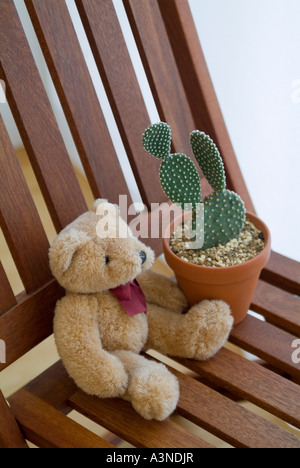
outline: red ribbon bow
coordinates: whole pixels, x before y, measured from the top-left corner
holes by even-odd
[[[144,294],[137,279],[134,280],[123,285],[119,286],[113,289],[110,289],[110,291],[119,301],[129,316],[133,316],[142,313],[146,313],[147,309],[146,303],[146,299]]]

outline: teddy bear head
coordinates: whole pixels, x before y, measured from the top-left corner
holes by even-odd
[[[154,259],[154,252],[137,239],[133,237],[128,226],[120,216],[118,207],[100,199],[95,201],[92,210],[82,215],[64,229],[56,238],[50,248],[49,253],[50,267],[53,274],[62,287],[73,293],[88,294],[100,292],[117,287],[135,279],[137,275],[152,267]]]

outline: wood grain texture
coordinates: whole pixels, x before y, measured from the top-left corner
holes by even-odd
[[[123,1],[148,79],[151,89],[161,120],[166,122],[171,126],[172,132],[172,140],[175,151],[191,155],[191,148],[189,142],[189,133],[195,129],[195,125],[176,64],[172,49],[166,31],[157,2],[146,0],[123,0]]]
[[[230,400],[191,378],[173,369],[169,369],[180,379],[181,396],[178,406],[178,413],[206,429],[236,447],[266,446],[298,447],[300,442],[292,435],[246,410]],[[292,424],[299,423],[299,400],[297,390],[295,394],[296,385],[289,382],[262,368],[262,374],[254,373],[253,387],[257,386],[257,392],[265,393],[265,398],[282,409],[276,413],[280,418],[285,410],[290,414],[290,418],[284,418]],[[61,409],[66,413],[70,411],[70,407],[66,405],[66,398],[73,393],[75,388],[62,365],[61,360],[25,387],[27,390],[44,399],[50,404]],[[258,365],[251,363],[249,368],[245,359],[228,351],[229,355],[224,357],[219,363],[220,383],[224,374],[228,376],[233,373],[233,382],[238,380],[237,376],[241,370],[241,362],[244,374],[241,380],[246,385],[250,386],[249,373],[251,366],[261,369]],[[201,375],[202,365],[210,367],[210,363],[214,362],[216,358],[203,363],[194,361],[182,360],[183,364],[188,365]],[[107,404],[113,407],[119,400],[106,400]],[[94,406],[94,402],[99,400],[86,395],[86,399],[93,398],[88,407]],[[99,413],[96,423],[106,416]],[[234,359],[235,356],[240,359],[240,363]],[[274,375],[270,387],[270,378]],[[81,409],[82,413],[87,414],[85,410]],[[262,386],[268,376],[266,384]],[[95,405],[95,412],[99,411]],[[243,397],[248,396],[244,392]],[[228,366],[231,361],[232,365]]]
[[[201,362],[184,359],[176,359],[176,361],[192,370],[214,385],[219,386],[238,396],[239,398],[247,400],[297,427],[300,427],[300,387],[296,384],[252,361],[250,361],[239,355],[223,347],[217,355],[207,361]]]
[[[204,428],[237,448],[300,448],[300,441],[296,437],[261,417],[256,415],[215,391],[185,375],[173,369],[170,369],[177,377],[180,383],[181,395],[178,405],[178,413]]]
[[[292,358],[293,349],[292,344],[296,337],[266,322],[260,320],[248,315],[243,322],[233,328],[230,336],[229,341],[247,351],[253,354],[284,371],[295,378],[300,382],[300,363],[293,363]]]
[[[61,298],[64,294],[64,290],[53,280],[47,284],[47,285],[30,295],[23,293],[17,296],[17,305],[0,317],[0,322],[1,338],[6,342],[6,350],[7,360],[6,364],[0,364],[0,371],[2,370],[53,333],[53,324],[54,310],[57,300]]]
[[[54,0],[43,2],[36,0],[27,0],[26,4],[57,91],[92,190],[95,198],[106,198],[113,203],[119,203],[119,194],[127,195],[130,204],[131,198],[112,142],[105,121],[74,27],[65,2],[58,2]]]
[[[165,201],[166,197],[159,183],[158,172],[160,161],[146,153],[142,145],[142,135],[146,127],[150,125],[149,117],[135,73],[123,36],[113,4],[110,0],[75,0],[99,71],[113,112],[118,126],[123,143],[135,177],[142,199],[149,209],[152,202],[160,202]]]
[[[101,399],[87,395],[80,390],[70,397],[69,401],[72,407],[130,443],[136,447],[147,448],[212,448],[209,444],[205,442],[200,438],[190,433],[170,420],[166,420],[162,422],[145,420],[135,412],[130,403],[119,399]]]
[[[55,226],[58,231],[64,227],[85,211],[87,207],[68,155],[50,104],[32,55],[17,12],[14,5],[13,0],[1,0],[0,5],[0,76],[7,84],[7,98],[25,147],[31,162]]]
[[[5,272],[2,264],[0,260],[0,316],[5,312],[11,308],[16,304],[16,300],[13,292]]]
[[[253,300],[253,308],[264,315],[269,323],[249,317],[232,331],[230,340],[273,366],[274,372],[224,349],[208,361],[177,360],[200,375],[202,382],[173,370],[180,381],[181,395],[178,407],[179,414],[237,447],[299,447],[299,440],[277,426],[257,416],[211,388],[209,384],[220,386],[240,398],[246,399],[295,426],[300,427],[299,386],[276,373],[278,369],[300,383],[300,367],[292,362],[292,341],[299,335],[298,298],[291,295],[299,292],[299,264],[273,253],[269,264],[263,273]],[[184,0],[124,1],[160,113],[166,116],[173,128],[175,149],[185,148],[187,132],[193,122],[215,138],[224,158],[229,185],[243,197],[249,210],[253,211],[216,98],[188,5]],[[60,360],[11,398],[12,408],[26,437],[42,447],[107,447],[111,445],[64,416],[74,408],[122,438],[139,447],[212,447],[171,420],[161,423],[143,420],[126,401],[118,400],[101,400],[79,391]],[[12,0],[0,0],[0,77],[6,81],[8,99],[57,231],[62,228],[87,208],[61,137]],[[26,0],[29,11],[95,196],[102,195],[114,199],[120,191],[126,190],[98,102],[94,101],[95,93],[88,75],[79,45],[64,2],[33,0]],[[11,196],[0,194],[1,222],[8,233],[17,232],[19,227],[13,215],[15,203],[27,207],[17,212],[25,224],[25,232],[11,244],[28,290],[15,299],[0,262],[0,292],[5,294],[0,300],[0,338],[6,342],[7,364],[0,365],[1,371],[52,333],[55,303],[65,292],[45,274],[47,245],[43,234],[39,235],[41,225],[19,166],[3,128],[4,137],[0,153],[6,157],[0,183]],[[148,204],[166,200],[158,181],[158,161],[146,155],[141,144],[141,135],[150,121],[111,0],[77,0],[77,4],[127,152],[144,201]],[[26,444],[13,415],[0,395],[0,421],[8,422],[4,432],[0,422],[0,446]],[[148,240],[157,253],[161,252],[161,238]],[[107,175],[106,165],[113,168]]]
[[[299,296],[300,296],[300,263],[294,260],[272,251],[270,259],[265,269],[262,271],[261,278],[265,281]]]
[[[299,337],[300,335],[300,298],[290,293],[262,281],[259,281],[251,304],[251,310],[261,314],[265,317],[267,321]]]
[[[141,58],[158,111],[161,120],[166,122],[171,126],[172,134],[172,151],[174,151],[186,154],[196,163],[195,159],[190,146],[189,139],[190,132],[195,130],[196,126],[193,118],[177,66],[172,49],[160,11],[159,7],[157,2],[146,0],[134,1],[136,0],[123,0],[124,5],[126,10]],[[202,198],[211,193],[212,189],[200,170]]]
[[[211,136],[217,145],[223,158],[226,172],[228,187],[238,193],[243,199],[249,212],[255,213],[254,207],[251,200],[235,155],[209,73],[190,9],[188,2],[184,0],[157,0],[159,5],[173,51],[189,105],[197,128],[205,132]]]
[[[72,409],[68,403],[68,398],[78,390],[78,388],[72,379],[68,375],[62,361],[58,361],[51,366],[26,385],[25,384],[24,389],[41,399],[62,413],[67,415]]]
[[[113,446],[100,437],[91,432],[76,422],[68,418],[42,400],[23,389],[22,389],[9,398],[13,412],[27,439],[41,448],[113,448]]]
[[[51,279],[48,257],[48,252],[49,244],[34,203],[19,164],[18,160],[8,136],[1,115],[0,117],[0,164],[1,168],[0,175],[0,223],[8,245],[24,285],[26,289],[29,293],[39,288],[43,284]]]
[[[0,392],[0,448],[28,448],[24,436],[21,431],[14,416],[5,399],[1,391]]]

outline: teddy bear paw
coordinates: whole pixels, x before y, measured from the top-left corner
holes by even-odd
[[[103,366],[102,373],[96,373],[80,385],[77,378],[77,383],[85,392],[90,394],[95,395],[101,398],[111,398],[122,397],[127,390],[128,382],[128,375],[122,363],[114,356],[109,356],[109,361],[106,367]]]
[[[206,360],[215,355],[224,345],[227,341],[233,324],[233,318],[229,307],[224,301],[218,300],[204,300],[199,304],[192,307],[187,315],[191,332],[190,340],[191,352],[191,358],[198,360]]]
[[[152,420],[152,419],[160,421],[164,420],[172,414],[177,405],[179,397],[179,385],[175,376],[171,374],[163,364],[150,363],[152,364],[141,369],[138,369],[133,376],[128,387],[128,391],[134,409],[143,417],[148,420]]]
[[[110,376],[110,377],[107,381],[105,386],[105,390],[101,392],[101,396],[107,398],[109,398],[122,397],[123,395],[126,391],[128,383],[128,377],[125,371],[121,371],[119,375],[115,376]]]

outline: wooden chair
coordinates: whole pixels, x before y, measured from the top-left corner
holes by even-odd
[[[292,361],[292,343],[300,334],[299,296],[300,290],[300,271],[298,263],[273,252],[269,263],[262,274],[253,300],[252,309],[265,317],[265,322],[250,316],[232,331],[230,342],[257,356],[260,360],[253,362],[225,347],[209,362],[182,360],[170,361],[172,366],[179,363],[192,371],[189,375],[173,369],[180,381],[181,396],[176,413],[235,447],[300,447],[300,440],[288,428],[288,424],[300,428],[300,365]],[[173,129],[175,150],[190,154],[187,136],[196,127],[211,135],[219,147],[225,163],[229,186],[243,197],[250,212],[254,210],[229,139],[208,72],[187,1],[183,0],[124,0],[124,4],[161,120],[167,121]],[[117,436],[137,447],[212,447],[203,438],[177,423],[176,416],[164,422],[148,422],[139,417],[127,402],[120,400],[102,400],[88,396],[78,389],[67,375],[59,361],[9,398],[10,408],[1,394],[0,401],[0,447],[26,447],[28,440],[41,447],[112,447],[113,441],[105,440],[66,416],[74,408]],[[51,276],[48,264],[48,240],[2,119],[0,119],[0,223],[25,290],[15,297],[3,267],[0,262],[0,339],[6,343],[7,363],[0,365],[0,372],[53,333],[52,322],[55,303],[64,293]],[[57,233],[88,208],[76,177],[17,13],[12,0],[0,0],[0,78],[6,82],[8,101]],[[94,197],[104,197],[117,204],[119,194],[130,194],[109,133],[65,2],[54,0],[26,0],[26,5],[63,108]],[[76,4],[100,74],[143,201],[149,207],[152,202],[162,202],[166,199],[158,183],[157,164],[154,158],[145,157],[141,144],[141,136],[150,121],[114,8],[111,0],[76,0]],[[246,400],[287,422],[285,428],[241,406],[237,400]],[[161,240],[151,242],[157,254],[161,253]]]

